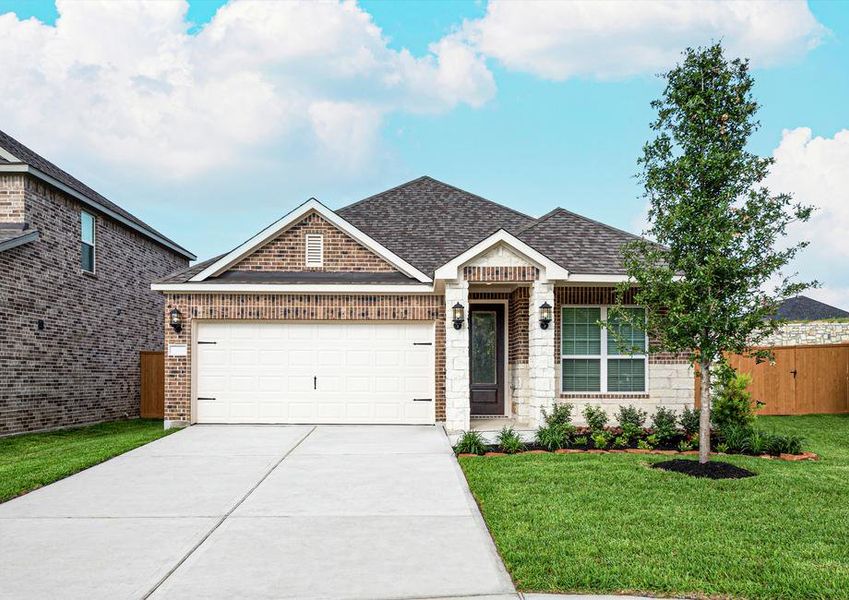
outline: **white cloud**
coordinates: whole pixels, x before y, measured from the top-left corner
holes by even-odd
[[[573,0],[569,2],[491,0],[484,18],[465,22],[464,32],[469,42],[486,55],[496,59],[510,69],[529,72],[546,79],[563,80],[578,76],[609,79],[656,72],[674,65],[683,48],[722,39],[730,54],[750,57],[756,66],[767,66],[801,55],[818,44],[828,31],[816,20],[804,1],[782,2],[696,1],[688,2],[672,0],[618,1]]]
[[[792,192],[796,201],[815,206],[817,209],[807,223],[794,224],[789,233],[793,241],[806,240],[811,243],[797,259],[794,265],[803,280],[818,279],[825,285],[823,289],[812,291],[812,296],[836,303],[840,306],[849,306],[849,274],[845,267],[849,254],[849,160],[849,129],[838,131],[832,138],[813,137],[811,129],[802,127],[783,131],[782,139],[773,154],[776,161],[766,182],[771,192]]]
[[[93,149],[99,158],[134,169],[158,169],[175,176],[199,175],[227,162],[248,161],[260,148],[282,144],[298,155],[317,148],[318,154],[345,158],[342,164],[354,168],[372,152],[383,116],[393,111],[441,112],[463,103],[477,107],[493,96],[496,86],[482,58],[450,36],[433,45],[424,57],[413,57],[409,52],[392,50],[369,15],[353,3],[230,2],[196,35],[187,35],[186,2],[80,2],[57,0],[59,17],[54,27],[33,19],[19,20],[12,12],[0,16],[0,77],[6,91],[0,98],[4,127],[38,149],[58,151],[69,146]]]

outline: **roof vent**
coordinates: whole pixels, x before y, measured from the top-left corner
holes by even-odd
[[[305,236],[306,246],[306,267],[321,267],[323,264],[323,235],[319,234],[308,234]]]

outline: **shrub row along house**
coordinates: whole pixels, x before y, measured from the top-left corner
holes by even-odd
[[[162,296],[150,290],[151,281],[188,266],[194,255],[9,136],[0,131],[0,435],[139,415],[139,351],[163,349]]]
[[[614,286],[626,278],[620,250],[634,236],[559,208],[538,219],[425,176],[335,211],[312,199],[231,251],[156,281],[151,288],[164,294],[166,307],[166,424],[213,423],[445,423],[449,431],[467,430],[474,416],[507,416],[528,427],[539,426],[542,411],[563,400],[578,406],[599,405],[612,412],[621,404],[635,404],[651,411],[660,406],[676,409],[693,404],[693,375],[687,356],[649,354],[644,333],[623,327],[617,337],[597,325],[614,301]],[[613,337],[626,338],[635,352],[623,353]]]

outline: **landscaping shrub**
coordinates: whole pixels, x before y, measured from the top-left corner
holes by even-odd
[[[608,421],[608,416],[604,409],[600,407],[588,405],[584,409],[582,413],[590,430],[594,433],[603,431]]]
[[[657,442],[661,444],[670,442],[678,433],[677,426],[677,417],[674,411],[660,406],[656,411],[652,418],[652,430]]]
[[[680,441],[678,445],[678,450],[681,452],[691,451],[696,449],[698,446],[698,442],[697,438],[687,438]]]
[[[630,425],[638,429],[642,429],[647,417],[647,412],[632,405],[626,406],[620,406],[617,415],[617,419],[620,425],[623,429],[627,426]]]
[[[649,439],[642,439],[637,442],[637,447],[638,449],[647,450],[651,450],[653,449],[653,445],[647,440]]]
[[[722,433],[721,438],[727,452],[738,453],[744,453],[749,452],[750,448],[752,430],[750,428],[737,425],[732,425],[727,427]]]
[[[571,424],[572,419],[573,405],[569,403],[560,403],[555,405],[551,413],[549,415],[546,410],[542,409],[543,420],[548,425],[567,425]]]
[[[775,433],[770,434],[769,447],[769,453],[773,455],[786,454],[801,454],[803,451],[803,438],[795,435],[780,435]]]
[[[546,425],[538,429],[536,433],[536,441],[538,445],[550,451],[569,447],[574,430],[574,427],[568,424],[553,424]]]
[[[525,449],[525,445],[521,438],[512,427],[506,426],[502,428],[497,437],[497,443],[500,450],[508,454],[514,454]]]
[[[751,381],[751,377],[747,374],[739,374],[731,370],[722,373],[720,381],[717,386],[712,402],[711,421],[714,429],[720,433],[729,426],[752,427],[754,423],[755,417],[751,394],[746,390]]]
[[[755,455],[769,454],[771,445],[770,434],[761,430],[751,429],[749,435],[749,452]]]
[[[582,435],[584,436],[576,436],[573,441],[573,445],[576,447],[586,448],[589,444],[588,436]]]
[[[685,434],[685,435],[690,436],[697,434],[699,431],[699,411],[686,407],[685,407],[679,419],[679,423]]]
[[[593,446],[597,449],[606,449],[610,444],[613,436],[607,431],[603,430],[599,430],[591,435]]]
[[[626,422],[621,428],[621,432],[620,436],[625,440],[626,445],[631,445],[641,438],[645,436],[645,430],[638,426],[632,423]]]
[[[474,431],[465,431],[462,434],[454,448],[455,453],[459,454],[463,453],[476,454],[483,454],[487,451],[487,446],[480,432]]]

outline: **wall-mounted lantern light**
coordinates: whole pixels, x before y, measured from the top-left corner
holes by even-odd
[[[456,330],[461,330],[464,319],[464,309],[463,305],[458,302],[452,308],[453,325]]]
[[[169,316],[169,321],[171,326],[177,334],[182,331],[182,315],[180,311],[175,307],[170,311]]]
[[[546,330],[549,326],[552,320],[552,307],[547,303],[549,302],[544,302],[540,307],[540,325],[541,329]]]

